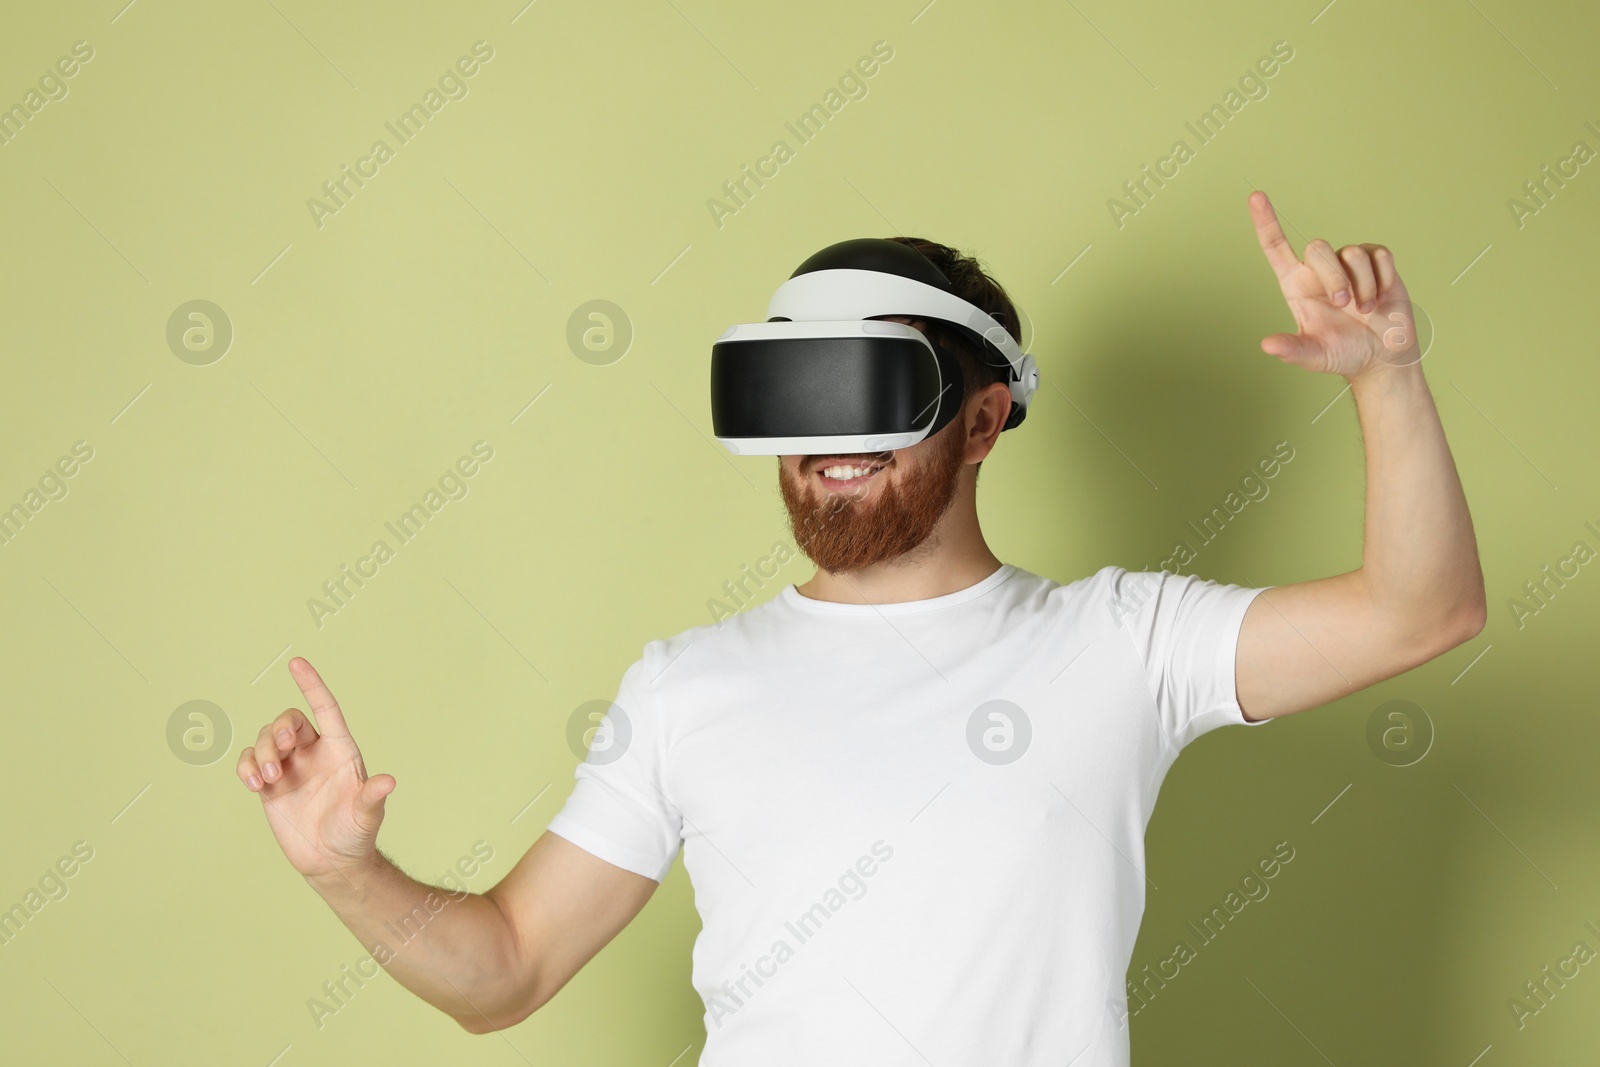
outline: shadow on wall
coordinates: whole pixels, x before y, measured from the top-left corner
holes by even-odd
[[[1070,343],[1047,337],[1040,400],[1057,424],[1049,429],[1060,443],[1060,462],[1046,467],[1063,473],[1054,491],[1071,497],[1067,510],[1077,528],[1071,539],[1075,576],[1114,562],[1132,570],[1159,569],[1188,522],[1203,517],[1257,460],[1286,438],[1297,448],[1285,411],[1295,409],[1292,374],[1306,374],[1258,350],[1259,338],[1283,323],[1259,330],[1245,321],[1245,311],[1227,311],[1254,297],[1246,282],[1210,283],[1163,260],[1126,279],[1129,296],[1090,319],[1077,321]],[[1144,293],[1163,293],[1158,315],[1140,310],[1151,301]],[[1210,577],[1203,558],[1184,571]],[[1270,585],[1273,579],[1255,574],[1255,581]]]

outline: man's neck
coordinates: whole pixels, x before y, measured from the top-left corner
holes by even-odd
[[[974,585],[993,574],[1002,565],[979,535],[975,542],[962,546],[924,544],[904,556],[855,571],[832,573],[819,569],[810,580],[796,587],[797,592],[811,599],[856,604],[881,604],[922,600],[950,594]]]

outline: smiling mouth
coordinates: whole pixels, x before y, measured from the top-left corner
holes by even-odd
[[[890,464],[886,458],[868,457],[848,457],[826,458],[812,468],[825,487],[831,491],[844,491],[864,487],[872,481],[878,473]]]

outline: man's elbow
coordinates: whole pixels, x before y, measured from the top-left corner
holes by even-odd
[[[518,967],[519,981],[515,989],[507,992],[508,1000],[496,1005],[486,1005],[481,1002],[453,1016],[462,1029],[473,1034],[486,1034],[511,1028],[524,1021],[551,1000],[560,987],[551,988],[540,968],[535,965],[524,963]]]
[[[1452,590],[1450,600],[1443,606],[1443,617],[1430,628],[1443,645],[1436,654],[1441,654],[1469,641],[1481,633],[1487,624],[1488,610],[1484,579],[1480,568],[1474,568],[1472,579],[1466,582],[1466,587]]]
[[[498,909],[505,924],[506,937],[503,942],[506,956],[492,967],[503,980],[495,985],[497,995],[492,1003],[485,1003],[481,996],[465,1010],[450,1013],[462,1029],[473,1034],[486,1034],[510,1028],[525,1020],[552,998],[559,988],[552,989],[546,978],[547,968],[541,965],[546,956],[541,944],[536,944],[530,931],[517,927],[495,887],[482,895]]]
[[[1469,639],[1482,631],[1487,624],[1488,608],[1485,579],[1480,565],[1474,567],[1474,581],[1472,589],[1473,594],[1468,613],[1469,631],[1468,635]]]
[[[1488,607],[1484,580],[1481,569],[1476,570],[1476,580],[1473,586],[1471,595],[1465,607],[1459,613],[1462,643],[1475,637],[1485,628],[1488,616]]]
[[[1480,603],[1441,614],[1434,614],[1425,621],[1414,620],[1397,628],[1391,647],[1409,649],[1404,655],[1401,671],[1412,669],[1439,657],[1476,637],[1486,627],[1487,607]]]
[[[489,1015],[476,1011],[472,1011],[455,1017],[462,1029],[473,1034],[486,1034],[510,1028],[525,1020],[542,1005],[541,1001],[515,1010]]]
[[[457,1017],[456,1021],[466,1032],[477,1035],[490,1033],[505,1028],[480,1015],[475,1013],[465,1017]]]
[[[1442,651],[1447,651],[1471,640],[1483,631],[1487,622],[1488,610],[1486,600],[1479,599],[1454,613],[1446,625],[1439,629],[1448,636],[1448,643]]]

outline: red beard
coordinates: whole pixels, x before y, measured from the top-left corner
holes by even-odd
[[[780,460],[780,489],[787,508],[796,545],[821,569],[833,573],[856,571],[904,555],[925,542],[954,499],[958,489],[965,443],[956,419],[933,437],[933,448],[900,484],[886,481],[873,500],[864,501],[822,490],[806,458],[800,462],[801,475],[793,476]],[[886,472],[896,467],[907,450],[901,450]]]

